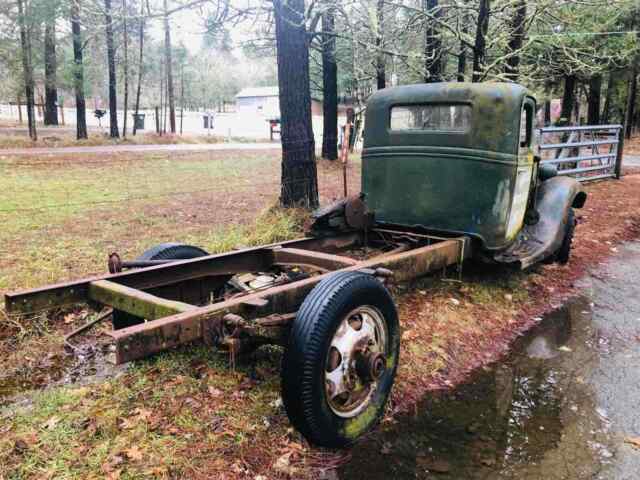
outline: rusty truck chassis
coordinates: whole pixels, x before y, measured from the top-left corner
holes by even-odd
[[[125,271],[6,294],[5,305],[9,314],[26,314],[79,303],[87,303],[95,307],[106,306],[139,318],[141,323],[106,332],[103,347],[108,361],[117,364],[139,359],[170,348],[196,341],[236,352],[269,343],[285,344],[289,327],[305,297],[321,280],[337,271],[362,271],[377,277],[382,281],[406,282],[453,265],[461,265],[463,260],[471,255],[469,237],[444,238],[410,231],[375,228],[321,238],[307,238],[191,259],[150,262],[121,262],[118,256],[110,255],[110,270],[131,267]],[[225,286],[236,276],[254,272],[268,272],[279,271],[280,281],[263,288],[251,288],[238,292],[224,293]]]

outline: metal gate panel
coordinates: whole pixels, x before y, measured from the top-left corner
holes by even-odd
[[[583,126],[547,127],[539,129],[540,140],[539,146],[543,164],[555,164],[559,175],[569,175],[580,181],[589,181],[612,177],[619,177],[620,173],[622,157],[622,125],[587,125]]]

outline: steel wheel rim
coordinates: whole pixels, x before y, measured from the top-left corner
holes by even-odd
[[[325,393],[328,405],[332,412],[341,418],[351,418],[356,416],[368,407],[372,397],[377,388],[379,378],[363,378],[361,366],[363,359],[372,358],[380,368],[382,362],[386,365],[388,331],[384,315],[376,308],[368,305],[358,307],[347,314],[339,324],[329,345],[325,361],[324,372],[324,379]]]

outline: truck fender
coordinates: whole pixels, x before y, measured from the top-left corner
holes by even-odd
[[[547,257],[551,255],[559,248],[562,243],[566,229],[566,225],[570,208],[582,208],[586,202],[587,194],[580,183],[573,177],[559,176],[543,181],[537,191],[536,206],[540,220],[532,229],[536,238],[542,241],[546,246],[543,257]]]

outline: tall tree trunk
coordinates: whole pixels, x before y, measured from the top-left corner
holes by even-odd
[[[44,46],[45,87],[45,106],[44,125],[58,125],[57,84],[56,74],[57,66],[56,49],[55,26],[55,17],[47,19],[45,27]]]
[[[311,101],[309,79],[309,54],[308,41],[304,18],[305,0],[273,0],[275,16],[280,111],[281,115],[282,167],[281,194],[280,201],[284,207],[302,206],[316,208],[318,201],[317,172],[315,158],[315,148],[311,117]]]
[[[574,107],[576,84],[576,79],[575,75],[565,75],[564,80],[564,87],[560,117],[560,124],[571,124]]]
[[[464,82],[465,78],[467,58],[466,45],[463,41],[460,41],[459,46],[460,49],[458,53],[457,60],[457,82]],[[468,15],[463,11],[461,19],[462,23],[462,32],[465,37],[468,32]],[[466,6],[469,1],[465,0],[464,5]]]
[[[551,101],[552,100],[548,99],[544,101],[544,126],[550,126],[551,122]]]
[[[33,142],[37,140],[36,122],[35,113],[34,83],[32,59],[31,40],[31,29],[27,24],[27,17],[28,15],[26,11],[28,7],[23,0],[18,0],[18,7],[23,69],[25,89],[27,104],[27,113],[29,134]]]
[[[164,13],[165,11],[164,19],[165,41],[165,57],[167,81],[167,95],[169,111],[169,117],[171,133],[175,135],[176,131],[175,104],[172,65],[172,53],[168,7],[167,0],[164,0]]]
[[[109,99],[110,121],[110,138],[119,138],[119,133],[117,113],[117,84],[115,64],[115,52],[113,36],[113,32],[111,10],[111,0],[104,0],[105,10],[106,32],[106,39],[108,66],[109,86]]]
[[[338,156],[337,147],[337,127],[338,107],[337,84],[337,67],[335,55],[335,49],[336,43],[334,35],[334,31],[335,23],[333,5],[332,4],[323,15],[322,20],[323,41],[322,50],[323,85],[323,132],[322,157],[331,160],[336,160]]]
[[[376,13],[376,37],[375,41],[376,49],[376,72],[377,88],[378,90],[386,88],[386,75],[385,56],[382,51],[383,47],[384,7],[384,0],[377,0]]]
[[[631,70],[629,72],[629,82],[627,99],[626,104],[626,109],[624,117],[625,138],[629,139],[631,137],[632,129],[632,124],[634,116],[637,92],[637,84],[638,70],[640,59],[638,54],[635,54],[633,58]],[[638,17],[640,10],[636,9],[633,12],[631,23],[631,28],[634,29],[638,23]],[[636,33],[636,40],[640,40],[640,33]]]
[[[458,54],[457,73],[457,82],[465,82],[466,60],[466,47],[461,41],[460,46],[460,50]]]
[[[145,20],[144,15],[144,2],[141,1],[140,23],[139,26],[139,49],[138,72],[138,79],[136,95],[135,110],[135,117],[137,118],[139,114],[141,91],[141,84],[143,76],[144,65],[143,63],[144,41]],[[133,134],[135,137],[137,129],[136,126],[136,122],[134,120]]]
[[[610,116],[611,104],[613,96],[615,89],[615,80],[614,71],[610,69],[608,77],[607,87],[604,104],[602,111],[601,119],[603,124],[610,124]]]
[[[511,30],[511,34],[509,39],[507,51],[509,55],[506,60],[505,65],[505,76],[512,81],[517,81],[519,73],[520,55],[520,51],[522,47],[525,35],[525,26],[527,10],[526,0],[518,0],[515,6],[515,10],[509,26]]]
[[[181,107],[180,114],[180,127],[179,132],[181,136],[183,133],[184,106],[184,60],[181,65],[180,86],[180,109]]]
[[[596,125],[600,124],[600,110],[601,98],[602,76],[599,73],[590,79],[589,88],[587,123],[590,125]]]
[[[123,64],[124,98],[123,111],[123,138],[126,138],[127,130],[127,116],[129,91],[128,56],[128,33],[126,0],[122,0],[122,7],[123,13],[122,17],[123,27],[123,49],[124,53]]]
[[[76,101],[76,127],[78,140],[88,138],[86,120],[86,106],[84,92],[84,74],[82,44],[80,21],[80,0],[71,0],[71,15],[72,33],[74,57],[74,68],[73,72]]]
[[[476,31],[474,48],[472,82],[479,82],[484,76],[484,69],[486,49],[486,36],[488,31],[490,8],[490,0],[479,0],[479,10]]]
[[[631,137],[636,100],[637,92],[637,86],[638,68],[637,61],[634,61],[632,68],[629,73],[629,82],[627,99],[624,126],[625,124],[625,138],[629,139]]]
[[[442,82],[442,48],[439,27],[437,20],[441,15],[441,10],[438,4],[438,0],[424,0],[425,20],[426,18],[425,31],[425,82],[429,83]]]
[[[576,79],[575,75],[565,75],[564,80],[564,91],[562,94],[562,107],[560,111],[560,123],[564,125],[570,125],[575,101],[576,85]]]
[[[165,118],[165,105],[166,103],[164,99],[165,85],[165,69],[164,65],[165,63],[163,58],[160,62],[160,128],[158,134],[162,135],[164,127],[163,126],[163,122]]]

